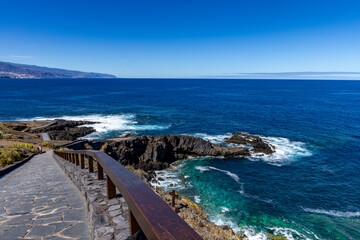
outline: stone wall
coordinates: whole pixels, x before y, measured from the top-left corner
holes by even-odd
[[[105,180],[97,180],[97,176],[96,167],[94,173],[89,173],[87,166],[83,169],[76,165],[65,160],[54,154],[54,158],[61,168],[83,195],[87,204],[89,227],[93,239],[106,240],[111,239],[124,240],[130,237],[129,226],[129,213],[127,204],[124,198],[117,192],[118,197],[110,200],[107,199],[106,192],[106,184]]]

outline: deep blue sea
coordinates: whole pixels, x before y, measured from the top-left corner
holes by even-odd
[[[127,132],[137,135],[150,134],[186,134],[198,136],[221,144],[224,138],[234,132],[243,132],[262,136],[276,147],[276,154],[264,157],[255,156],[247,158],[209,158],[185,160],[171,170],[159,172],[166,179],[160,185],[167,189],[174,189],[200,204],[211,220],[219,224],[230,224],[237,233],[244,233],[251,239],[266,239],[267,232],[284,236],[290,239],[360,239],[360,81],[241,80],[189,79],[51,79],[40,80],[27,79],[0,79],[0,120],[48,119],[59,118],[92,120],[100,122],[94,126],[98,132],[86,137],[98,139],[121,135]]]

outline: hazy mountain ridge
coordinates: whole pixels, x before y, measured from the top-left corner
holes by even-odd
[[[54,68],[43,67],[32,65],[19,64],[15,63],[4,62],[0,62],[0,78],[115,78],[116,76],[108,74],[88,72],[83,72],[79,71],[69,70]]]

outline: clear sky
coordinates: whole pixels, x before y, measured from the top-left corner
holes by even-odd
[[[6,61],[77,70],[109,73],[122,77],[207,77],[236,76],[240,73],[315,72],[360,72],[360,0],[354,0],[281,0],[217,0],[178,0],[121,0],[117,1],[65,0],[0,0],[0,61]]]

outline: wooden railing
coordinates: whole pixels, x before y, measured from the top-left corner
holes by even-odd
[[[202,239],[184,220],[179,217],[173,209],[166,203],[146,184],[139,178],[114,159],[102,151],[87,150],[67,151],[60,151],[54,150],[54,154],[78,166],[82,169],[85,169],[85,160],[88,160],[88,168],[89,172],[94,172],[94,164],[97,163],[97,176],[99,180],[104,179],[104,172],[106,176],[107,198],[111,199],[116,197],[116,190],[117,188],[127,202],[129,209],[130,232],[131,236],[141,229],[147,238],[151,240],[154,239],[165,240],[176,239],[180,240],[193,239]]]

